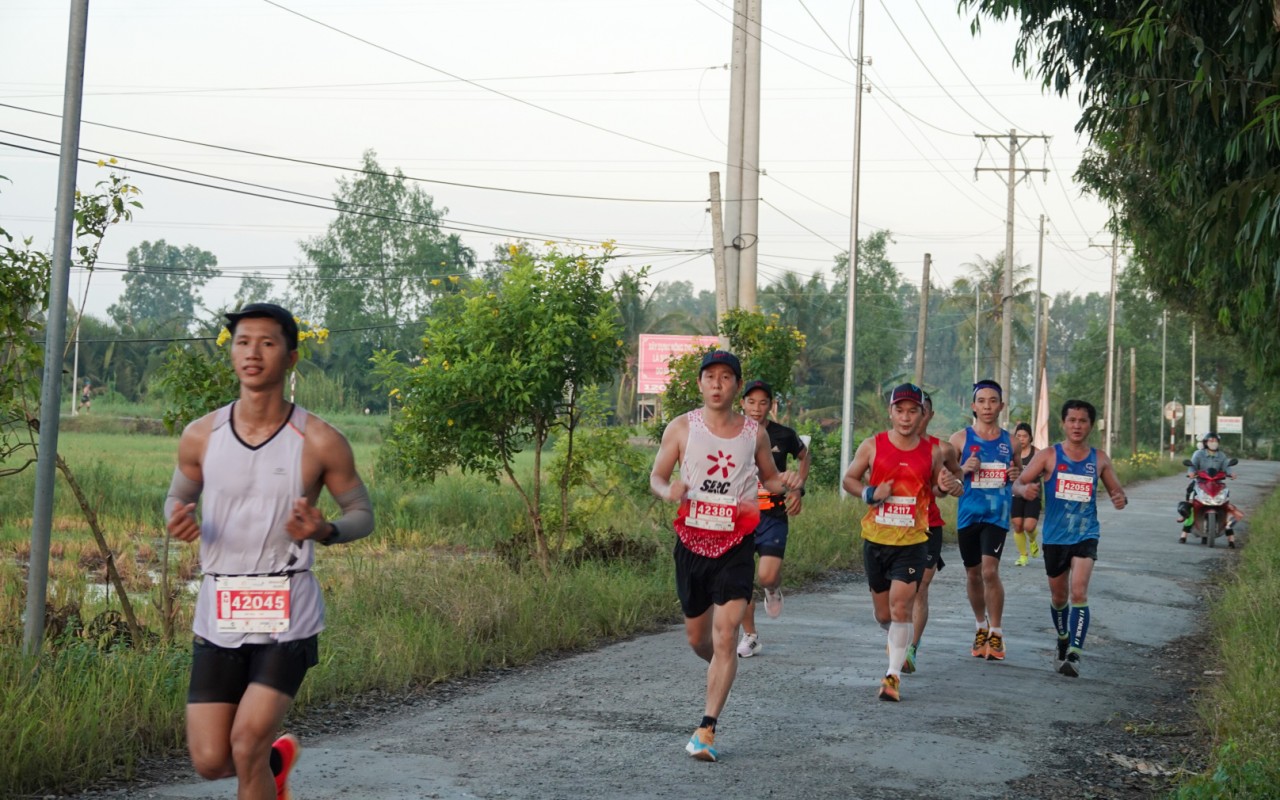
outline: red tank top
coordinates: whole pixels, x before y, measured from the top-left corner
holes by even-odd
[[[888,432],[881,432],[875,439],[876,452],[871,468],[870,484],[878,486],[888,482],[892,484],[891,496],[881,504],[870,507],[862,521],[862,537],[873,543],[900,546],[915,544],[927,541],[928,510],[932,495],[933,444],[926,439],[921,439],[917,447],[909,451],[900,450],[891,443]]]
[[[945,523],[937,503],[937,497],[930,490],[930,499],[928,523],[929,527],[943,527]],[[938,436],[928,435],[927,438],[932,446],[940,446],[941,442]]]

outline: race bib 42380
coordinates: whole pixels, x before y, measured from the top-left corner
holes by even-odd
[[[737,497],[726,495],[719,495],[698,491],[692,491],[688,493],[689,501],[689,510],[684,523],[690,527],[713,531],[725,532],[734,530],[738,511]]]

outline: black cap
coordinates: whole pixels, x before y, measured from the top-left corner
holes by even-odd
[[[248,318],[271,318],[280,324],[290,351],[296,350],[298,346],[299,333],[297,323],[292,314],[281,306],[271,303],[252,303],[235,312],[229,312],[224,315],[228,321],[228,329],[233,335],[239,321]]]
[[[774,394],[770,385],[764,380],[757,379],[747,383],[741,396],[745,399],[752,391],[761,390],[766,393],[770,400],[774,399]]]
[[[738,381],[742,381],[742,375],[740,362],[738,358],[733,354],[723,350],[714,350],[704,355],[701,364],[699,372],[699,377],[709,367],[715,364],[721,364],[730,367]]]
[[[922,407],[924,404],[924,391],[918,386],[911,383],[905,383],[897,386],[891,391],[889,403],[891,406],[903,401],[908,401],[913,402]]]

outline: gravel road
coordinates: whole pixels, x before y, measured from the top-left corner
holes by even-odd
[[[688,759],[682,747],[701,716],[705,669],[688,648],[680,626],[573,656],[398,700],[386,698],[345,715],[342,733],[308,735],[292,783],[296,798],[668,798],[731,796],[797,798],[972,798],[1143,797],[1156,793],[1175,769],[1203,765],[1203,748],[1190,699],[1211,672],[1194,640],[1211,572],[1229,565],[1238,552],[1177,543],[1172,509],[1186,482],[1177,476],[1132,486],[1128,510],[1102,509],[1101,555],[1091,584],[1092,619],[1081,678],[1072,680],[1051,671],[1054,640],[1042,560],[1021,569],[1005,558],[1007,660],[1002,663],[975,660],[968,653],[973,629],[958,552],[948,545],[945,567],[932,586],[932,615],[920,653],[919,673],[904,677],[901,704],[879,702],[875,693],[885,665],[885,635],[872,621],[869,595],[859,576],[846,576],[804,593],[789,593],[781,619],[761,618],[761,655],[742,661],[718,734],[721,762],[709,764]],[[172,783],[136,784],[97,795],[124,798],[227,798],[235,796],[234,781],[200,782],[190,773]],[[1244,462],[1230,488],[1245,513],[1257,507],[1280,478],[1280,463]]]

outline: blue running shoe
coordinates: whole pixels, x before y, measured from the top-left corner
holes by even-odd
[[[700,727],[695,730],[686,746],[686,750],[693,758],[704,761],[713,762],[717,760],[718,754],[714,746],[715,734],[710,728]]]

